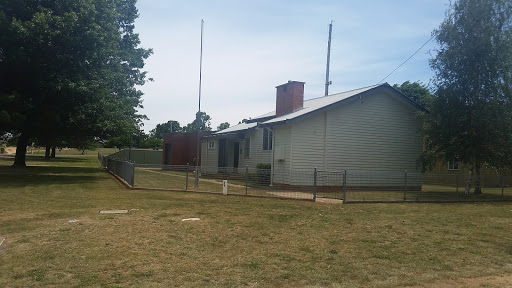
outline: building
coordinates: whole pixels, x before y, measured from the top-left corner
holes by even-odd
[[[162,161],[162,165],[186,165],[188,164],[194,166],[196,165],[197,144],[197,133],[191,133],[175,132],[173,133],[168,133],[164,134],[163,145]],[[199,137],[206,137],[212,134],[210,132],[201,132]]]
[[[416,112],[426,110],[386,83],[367,87],[304,101],[304,82],[290,81],[285,84],[276,87],[276,106],[274,111],[252,119],[246,122],[212,134],[202,140],[202,172],[207,173],[216,173],[247,166],[253,168],[259,163],[270,163],[272,168],[272,184],[305,185],[300,174],[293,171],[318,169],[324,171],[363,171],[372,175],[383,175],[392,171],[407,171],[421,175],[417,162],[422,151],[421,121]],[[404,180],[386,182],[391,186],[401,186]],[[376,185],[376,181],[370,179],[360,186]],[[421,179],[412,179],[409,185],[421,185]]]

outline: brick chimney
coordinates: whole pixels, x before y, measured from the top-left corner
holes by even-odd
[[[299,109],[303,108],[304,94],[304,82],[292,81],[288,81],[288,83],[280,85],[276,87],[276,117],[291,113]]]

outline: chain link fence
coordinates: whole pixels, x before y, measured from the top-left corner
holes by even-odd
[[[117,175],[133,187],[139,188],[218,193],[265,197],[300,199],[316,201],[361,202],[416,202],[491,201],[512,200],[512,176],[486,175],[481,175],[482,195],[464,194],[464,188],[466,177],[462,174],[437,174],[402,171],[349,171],[345,170],[333,171],[325,171],[314,168],[301,170],[275,171],[267,169],[223,167],[219,168],[197,167],[189,165],[167,165],[137,164],[113,159],[98,154],[98,158],[103,167]],[[198,186],[195,185],[196,168],[199,169]]]
[[[134,187],[143,188],[165,189],[186,191],[205,192],[222,193],[253,196],[303,199],[314,200],[313,181],[313,171],[299,173],[300,177],[305,179],[307,185],[288,187],[285,185],[271,185],[271,170],[266,169],[244,168],[227,168],[211,170],[199,167],[200,171],[198,185],[195,187],[195,175],[196,167],[188,165],[184,166],[170,165],[153,165],[135,164],[135,183]]]
[[[106,156],[104,156],[98,153],[98,159],[102,166],[103,167],[123,180],[128,184],[134,188],[135,182],[135,164],[129,162],[116,159]]]

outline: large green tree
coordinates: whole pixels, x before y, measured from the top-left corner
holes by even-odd
[[[420,82],[414,82],[406,81],[401,84],[394,84],[393,87],[399,91],[412,100],[426,108],[430,105],[433,96],[430,91],[426,85]]]
[[[151,130],[150,131],[150,136],[153,137],[160,139],[163,139],[164,134],[174,132],[182,132],[182,126],[181,128],[179,121],[170,120],[165,123],[157,124],[155,128]]]
[[[197,132],[198,130],[198,126],[200,131],[210,131],[212,130],[211,125],[211,118],[206,112],[196,112],[196,119],[192,122],[183,127],[183,131],[186,132]]]
[[[512,166],[512,0],[460,0],[452,3],[441,26],[433,32],[439,46],[436,56],[431,61],[431,66],[435,72],[434,85],[437,90],[425,128],[426,136],[424,161],[429,165],[438,160],[447,161],[454,160],[464,163],[469,167],[465,193],[469,194],[474,177],[475,187],[474,194],[481,194],[480,169],[484,164],[498,169]]]
[[[151,54],[151,50],[141,48],[138,36],[134,31],[134,22],[137,16],[135,0],[78,0],[74,1],[60,0],[46,0],[36,1],[15,0],[0,2],[0,98],[9,105],[2,113],[2,129],[15,132],[19,135],[14,166],[25,166],[26,146],[35,140],[46,145],[55,145],[59,142],[82,146],[96,138],[106,138],[133,130],[145,116],[137,114],[137,108],[142,107],[140,98],[142,94],[136,87],[145,84],[144,60]]]
[[[217,128],[218,132],[219,131],[226,129],[230,127],[230,124],[228,122],[224,122],[220,124],[219,124]]]

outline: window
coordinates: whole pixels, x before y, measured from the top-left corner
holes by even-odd
[[[215,141],[208,141],[208,149],[215,149]]]
[[[448,161],[448,170],[459,170],[458,163],[457,161]]]
[[[273,134],[271,130],[266,128],[264,128],[263,133],[263,150],[272,150],[272,142]]]
[[[250,138],[246,138],[244,142],[244,158],[249,158],[250,152]]]

